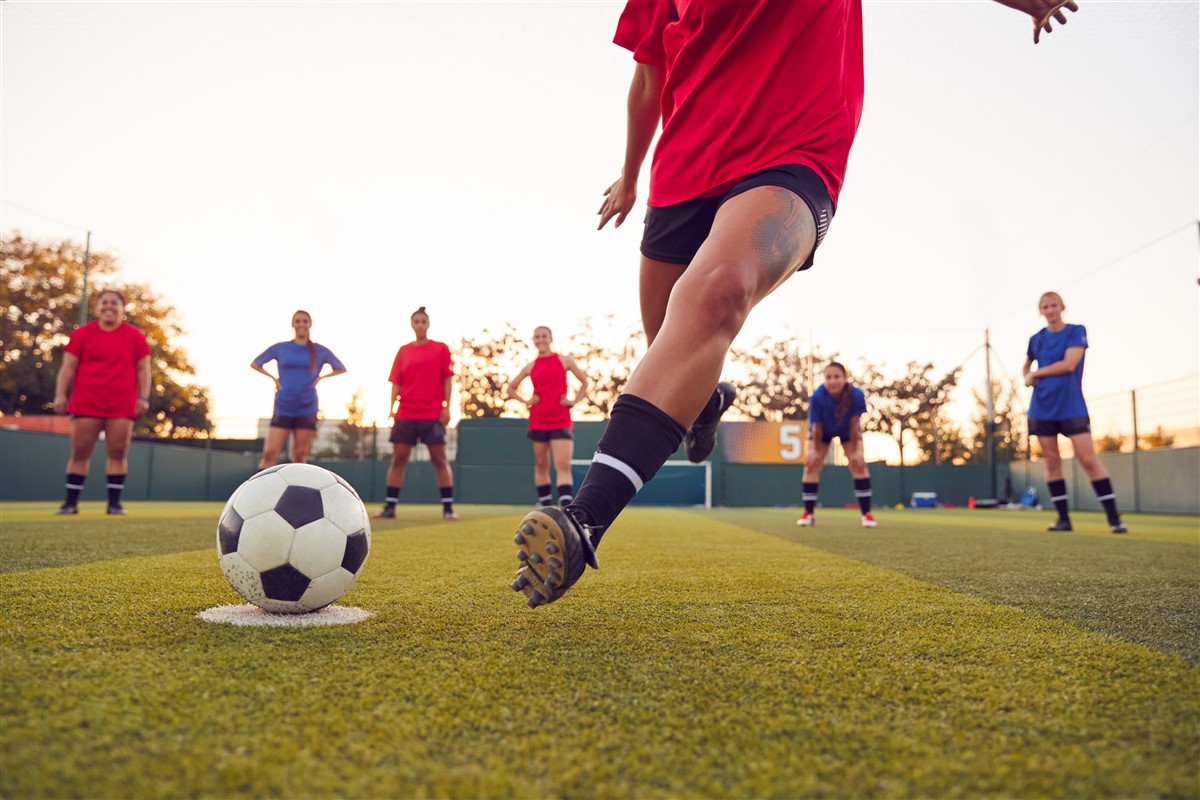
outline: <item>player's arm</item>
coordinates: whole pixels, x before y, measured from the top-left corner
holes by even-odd
[[[139,416],[148,410],[151,385],[151,360],[149,354],[138,361],[136,365],[137,373],[137,398],[135,406],[135,413]]]
[[[513,399],[527,406],[533,403],[533,399],[528,399],[520,395],[517,390],[520,385],[531,373],[533,363],[527,365],[507,384],[505,392],[506,399]]]
[[[568,401],[564,396],[563,401],[563,405],[574,406],[586,397],[586,393],[590,383],[586,374],[579,366],[572,356],[564,356],[563,361],[564,367],[579,381],[579,386],[573,398]]]
[[[1040,378],[1068,374],[1074,371],[1082,359],[1085,351],[1084,346],[1073,346],[1066,349],[1063,359],[1040,368],[1032,372],[1026,373],[1027,385],[1030,378]]]
[[[660,99],[663,81],[662,70],[658,67],[647,64],[637,63],[629,91],[627,103],[627,136],[624,162],[621,175],[605,192],[605,199],[598,213],[601,218],[597,230],[602,228],[615,216],[614,227],[619,227],[636,204],[637,183],[643,163],[657,129],[661,115]]]
[[[324,379],[337,376],[348,372],[344,367],[339,369],[334,369],[327,373],[319,375],[316,381],[314,381],[314,386],[318,382]]]
[[[255,371],[270,378],[273,382],[275,386],[275,390],[279,391],[281,387],[279,380],[276,376],[266,371],[264,367],[255,361],[250,364],[251,368]]]
[[[1037,383],[1037,378],[1032,375],[1033,357],[1027,357],[1022,370],[1023,375],[1026,386],[1035,386]]]
[[[849,444],[853,446],[857,445],[861,440],[860,419],[860,415],[853,415],[849,421]]]
[[[1034,44],[1038,43],[1042,32],[1048,33],[1052,32],[1052,20],[1063,26],[1068,22],[1065,11],[1078,12],[1078,5],[1072,0],[994,0],[1000,4],[1028,14],[1032,17],[1034,25]]]
[[[442,425],[448,425],[450,418],[450,404],[452,395],[453,379],[453,375],[448,375],[443,380],[443,405],[441,414],[439,419]]]
[[[400,396],[400,388],[398,384],[393,382],[391,383],[388,419],[394,419],[397,411],[397,403]]]
[[[79,357],[69,352],[63,352],[63,362],[57,377],[54,405],[55,412],[61,414],[67,413],[68,391],[73,382],[78,367]]]

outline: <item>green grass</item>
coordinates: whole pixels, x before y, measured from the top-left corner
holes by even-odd
[[[1012,512],[883,512],[880,529],[864,532],[851,512],[821,511],[817,529],[797,529],[794,511],[774,509],[631,510],[600,548],[601,566],[559,603],[532,612],[507,587],[516,563],[511,538],[520,509],[469,507],[459,524],[442,523],[435,508],[402,507],[401,519],[377,525],[366,573],[342,602],[375,612],[368,621],[343,628],[245,629],[202,622],[197,612],[238,601],[217,567],[213,543],[217,505],[133,504],[128,519],[110,520],[89,507],[77,518],[50,518],[51,504],[6,504],[0,508],[0,663],[3,669],[0,790],[2,797],[374,797],[1195,797],[1200,795],[1200,669],[1196,665],[1196,629],[1158,636],[1153,629],[1195,618],[1200,558],[1195,518],[1132,517],[1129,537],[1103,535],[1098,516],[1077,515],[1077,534],[1046,534],[1046,518]],[[1105,616],[1128,618],[1130,625],[1104,629]]]

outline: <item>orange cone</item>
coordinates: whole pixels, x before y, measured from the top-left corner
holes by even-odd
[[[976,506],[976,502],[974,496],[969,496],[967,506],[970,509],[974,509]]]

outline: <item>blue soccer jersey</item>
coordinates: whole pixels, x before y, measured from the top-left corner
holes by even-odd
[[[849,424],[852,417],[860,416],[866,412],[865,396],[862,390],[852,386],[848,387],[851,392],[849,407],[843,417],[839,418],[837,412],[838,401],[822,385],[815,390],[810,398],[809,413],[810,436],[812,427],[820,423],[823,427],[823,439],[828,441],[835,437],[844,441],[848,439],[850,434]]]
[[[334,370],[341,370],[345,367],[330,350],[323,345],[312,343],[312,365],[310,369],[310,345],[286,341],[272,345],[254,360],[254,364],[260,367],[273,360],[277,363],[280,387],[275,396],[274,415],[299,417],[316,415],[318,411],[318,397],[315,384],[324,365],[329,364]]]
[[[1064,420],[1089,416],[1082,392],[1082,380],[1085,358],[1081,358],[1074,370],[1066,374],[1044,377],[1039,377],[1034,389],[1028,412],[1030,418],[1049,421]],[[1030,338],[1027,357],[1040,368],[1062,361],[1068,349],[1074,347],[1088,348],[1086,330],[1083,325],[1066,324],[1063,330],[1054,332],[1044,328]]]

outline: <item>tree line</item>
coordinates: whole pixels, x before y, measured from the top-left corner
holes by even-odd
[[[0,412],[6,415],[52,413],[55,382],[65,345],[78,319],[84,272],[84,248],[71,241],[40,243],[15,233],[0,240],[1,277],[6,307],[0,339]],[[996,459],[1004,461],[1024,457],[1023,411],[1016,387],[997,382],[992,388],[994,416],[987,420],[986,398],[974,391],[976,410],[966,430],[949,418],[945,408],[958,384],[959,369],[942,374],[930,363],[910,361],[898,376],[882,366],[860,359],[849,367],[853,383],[865,391],[869,402],[862,428],[917,446],[920,461],[961,464],[983,459],[988,425],[994,433]],[[144,332],[152,349],[154,383],[149,412],[138,424],[137,435],[162,438],[197,438],[213,435],[208,388],[195,382],[195,369],[178,343],[183,332],[176,310],[146,284],[119,281],[119,261],[109,253],[90,253],[88,273],[91,284],[124,292],[128,321]],[[729,419],[780,421],[806,421],[810,389],[820,385],[822,368],[839,355],[814,348],[804,351],[795,337],[763,337],[748,347],[734,347],[727,363],[727,374],[739,387],[739,395]],[[529,344],[512,324],[464,338],[459,353],[458,377],[464,419],[522,416],[526,409],[503,396],[506,383],[534,356]],[[639,326],[620,327],[613,315],[582,320],[575,331],[556,337],[590,375],[593,387],[576,412],[583,418],[606,419],[646,347]],[[364,456],[362,393],[354,394],[335,446],[347,457]]]

